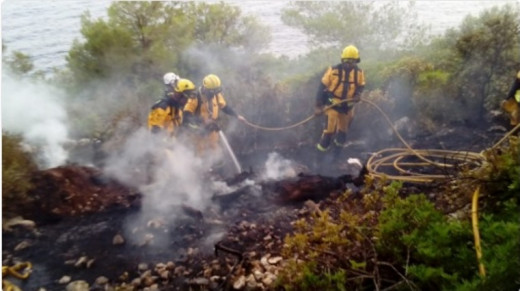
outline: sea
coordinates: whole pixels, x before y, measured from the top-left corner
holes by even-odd
[[[81,15],[87,12],[94,18],[107,18],[107,10],[113,1],[101,0],[4,0],[1,4],[1,24],[2,54],[7,55],[13,51],[18,51],[30,56],[36,69],[48,73],[54,68],[59,68],[65,66],[66,62],[65,58],[74,40],[81,40],[82,36],[80,32],[81,25],[80,21]],[[249,1],[225,1],[241,8],[244,15],[256,16],[262,23],[271,29],[272,41],[266,50],[278,56],[284,55],[292,58],[305,54],[307,50],[307,38],[300,30],[285,25],[280,18],[282,11],[291,2],[287,1]],[[457,28],[466,16],[477,16],[484,10],[496,6],[511,4],[520,6],[520,0],[467,1],[435,1],[418,0],[413,3],[417,13],[419,22],[429,27],[429,31],[432,35],[443,34],[448,28]],[[411,1],[394,1],[407,6]],[[375,0],[375,5],[386,2]]]

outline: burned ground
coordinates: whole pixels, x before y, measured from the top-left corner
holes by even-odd
[[[70,275],[70,281],[85,280],[97,291],[104,282],[95,280],[104,275],[112,285],[131,284],[141,289],[155,283],[161,290],[220,289],[245,286],[236,283],[241,275],[234,266],[240,264],[243,270],[251,271],[268,258],[274,267],[281,253],[284,236],[292,231],[291,222],[307,215],[314,208],[334,207],[333,199],[348,187],[356,191],[358,187],[346,175],[350,170],[344,158],[331,160],[324,166],[314,162],[323,160],[314,150],[313,145],[302,145],[297,148],[280,149],[280,154],[297,162],[300,174],[281,180],[260,180],[256,175],[257,161],[265,158],[269,151],[261,151],[238,157],[249,172],[227,179],[228,184],[235,186],[234,191],[213,196],[211,206],[206,209],[196,209],[181,203],[171,209],[171,216],[152,217],[140,215],[141,194],[105,177],[95,168],[70,165],[39,172],[35,177],[38,189],[33,193],[36,203],[26,210],[23,216],[36,222],[36,228],[25,228],[15,224],[3,232],[3,265],[11,265],[24,260],[33,264],[33,271],[27,280],[11,280],[25,290],[37,290],[40,286],[50,290],[64,290],[65,283],[58,280]],[[433,135],[412,137],[411,143],[414,148],[441,148],[459,150],[479,151],[493,144],[502,136],[503,132],[461,127],[444,130]],[[339,157],[358,157],[365,161],[371,153],[379,148],[359,142],[345,148]],[[432,193],[431,185],[409,185],[409,193]],[[128,229],[124,225],[133,221],[134,229]],[[265,267],[264,281],[269,268]],[[306,162],[301,162],[301,157],[307,157]],[[150,277],[142,276],[148,271]],[[396,139],[395,146],[400,146]]]

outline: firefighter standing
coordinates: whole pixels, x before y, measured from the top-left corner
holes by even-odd
[[[318,150],[324,152],[328,150],[332,141],[337,147],[343,147],[346,141],[346,137],[347,131],[354,115],[352,110],[355,103],[359,101],[360,97],[365,85],[365,77],[363,71],[356,65],[360,62],[359,51],[355,46],[349,45],[342,51],[340,64],[328,68],[322,77],[316,99],[315,115],[323,112],[327,118],[326,126],[317,145]],[[323,111],[323,108],[334,104],[338,105]]]
[[[169,88],[165,91],[164,98],[155,103],[152,107],[148,117],[148,128],[152,133],[165,132],[170,136],[174,136],[179,127],[182,123],[183,115],[182,109],[188,99],[196,95],[196,87],[189,79],[179,79],[174,81],[175,87],[170,86],[174,83],[166,84],[172,89]]]
[[[520,121],[520,105],[519,107],[520,101],[520,70],[517,74],[515,79],[506,98],[502,103],[502,107],[510,116],[510,124],[515,127]]]
[[[228,115],[235,117],[241,121],[245,120],[243,116],[237,114],[231,107],[227,105],[226,101],[222,93],[221,81],[217,75],[210,74],[203,78],[203,85],[198,89],[197,95],[193,95],[187,102],[184,108],[184,124],[189,128],[194,129],[199,133],[196,141],[197,145],[197,149],[199,154],[208,150],[218,150],[219,133],[220,129],[217,123],[220,110]]]

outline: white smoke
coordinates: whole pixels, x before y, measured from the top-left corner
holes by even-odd
[[[293,177],[297,176],[297,172],[295,169],[295,164],[291,161],[284,158],[279,154],[275,152],[273,152],[268,155],[268,158],[265,164],[263,175],[262,175],[264,179],[269,179],[276,180]]]
[[[55,167],[64,164],[68,155],[67,151],[63,147],[64,143],[68,141],[68,130],[66,125],[67,115],[63,103],[65,95],[62,91],[41,82],[12,76],[9,72],[4,69],[2,76],[2,86],[1,90],[2,100],[2,130],[21,135],[24,141],[29,147],[38,149],[38,153],[37,162],[41,168],[46,168]]]
[[[186,214],[182,212],[185,206],[197,211],[204,212],[212,205],[212,196],[217,189],[224,191],[231,190],[225,185],[214,181],[208,176],[213,161],[200,158],[194,151],[191,143],[172,139],[162,134],[151,134],[148,130],[141,128],[130,136],[122,148],[107,158],[104,173],[127,185],[138,189],[142,195],[142,205],[136,221],[129,221],[127,227],[128,233],[133,233],[133,229],[141,227],[150,219],[164,219],[168,225],[175,222]],[[143,239],[136,236],[129,238],[136,241]],[[158,237],[156,243],[160,242]]]

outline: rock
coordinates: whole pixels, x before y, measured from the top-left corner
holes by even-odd
[[[237,290],[240,290],[244,288],[246,284],[246,277],[242,275],[233,283],[233,288]]]
[[[88,260],[86,264],[86,268],[91,268],[92,264],[93,265],[95,261],[95,259],[91,259],[89,260]]]
[[[109,281],[107,277],[101,276],[99,277],[95,280],[96,285],[97,284],[100,285],[104,285],[108,283]]]
[[[253,274],[250,274],[246,279],[246,285],[248,289],[252,289],[256,288],[258,284]]]
[[[265,273],[265,276],[262,282],[266,287],[269,287],[274,281],[275,283],[276,278],[277,278],[274,274],[270,273]]]
[[[145,233],[144,239],[140,246],[143,246],[148,245],[152,243],[155,236],[153,234],[149,233],[147,233],[146,235]]]
[[[86,281],[80,280],[76,281],[74,281],[69,283],[66,287],[66,291],[89,291],[89,285]]]
[[[114,236],[113,241],[112,240],[113,245],[121,245],[125,243],[125,240],[123,236],[119,234],[118,234]]]
[[[63,277],[59,279],[58,283],[61,284],[66,284],[70,282],[71,281],[71,277],[69,276],[63,276]]]
[[[166,268],[169,270],[173,270],[175,267],[175,263],[171,261],[168,261],[166,265]]]
[[[205,286],[210,284],[208,283],[210,283],[208,279],[201,277],[197,278],[196,278],[189,280],[188,279],[188,284],[195,285],[203,285]]]
[[[257,269],[253,270],[253,275],[257,281],[261,282],[264,277],[264,273]]]
[[[268,264],[268,259],[269,259],[271,255],[270,254],[266,254],[268,255],[263,256],[260,261],[261,265],[265,268],[263,269],[268,269],[270,266],[269,262]]]
[[[138,266],[138,270],[139,272],[143,272],[147,270],[148,270],[148,266],[147,263],[140,263]]]
[[[174,274],[177,276],[183,275],[186,269],[184,266],[179,266],[174,269]]]
[[[213,269],[211,268],[206,268],[205,270],[204,268],[203,276],[207,278],[210,277],[211,277]]]
[[[85,264],[87,262],[88,258],[85,256],[83,256],[79,258],[74,265],[76,267],[81,267],[81,265]]]
[[[139,278],[143,279],[147,277],[150,277],[152,273],[152,272],[151,270],[147,270],[139,276],[141,277]]]
[[[158,273],[161,279],[168,279],[170,275],[170,271],[169,271],[165,269],[158,272]]]
[[[19,216],[8,220],[9,221],[3,222],[2,227],[5,231],[12,231],[13,227],[17,227],[19,226],[31,231],[35,229],[36,225],[34,221],[25,219]]]
[[[132,280],[131,285],[135,287],[139,287],[141,284],[141,278],[136,278]]]
[[[14,248],[14,251],[17,251],[25,249],[31,246],[31,243],[29,241],[25,240],[21,242]]]
[[[157,229],[164,225],[164,222],[160,219],[153,219],[147,222],[147,227],[150,228]]]

